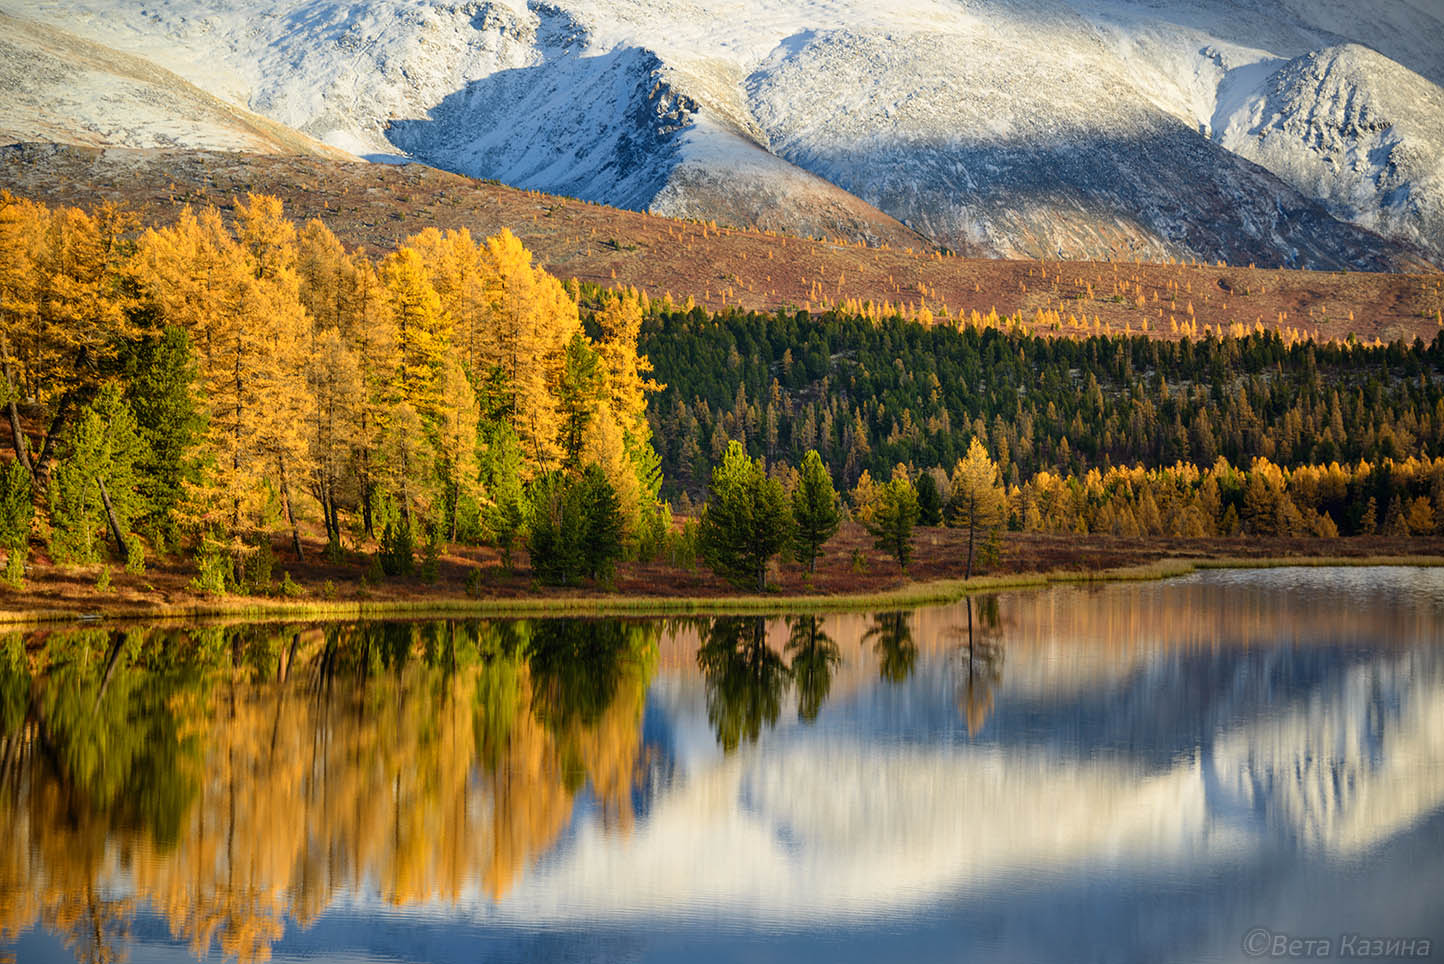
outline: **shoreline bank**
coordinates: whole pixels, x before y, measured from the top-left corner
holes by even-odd
[[[1206,570],[1347,567],[1444,567],[1444,555],[1322,556],[1171,558],[1146,563],[1093,570],[1066,569],[915,581],[890,589],[851,593],[781,594],[747,594],[694,597],[631,595],[608,593],[498,597],[440,597],[414,601],[353,599],[328,601],[237,597],[181,604],[42,610],[0,610],[0,628],[11,630],[73,624],[166,623],[180,620],[278,622],[292,621],[319,622],[427,618],[656,617],[707,615],[767,615],[860,611],[944,605],[978,593],[1059,585],[1159,581]]]

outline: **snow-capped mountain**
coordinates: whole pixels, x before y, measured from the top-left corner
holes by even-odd
[[[312,155],[340,159],[347,156],[291,129],[219,99],[148,60],[111,49],[40,23],[0,14],[0,137],[7,141],[45,141],[99,146],[120,145],[142,148],[185,146],[191,148],[244,152]]]
[[[0,0],[0,7],[157,63],[214,96],[373,160],[412,157],[446,169],[622,206],[767,228],[874,238],[903,222],[937,244],[980,253],[1058,257],[1185,257],[1300,266],[1401,267],[1421,252],[1444,261],[1444,12],[1430,0],[1398,0],[1379,11],[1335,0],[854,0],[176,0]],[[120,117],[111,134],[116,144],[132,138]]]

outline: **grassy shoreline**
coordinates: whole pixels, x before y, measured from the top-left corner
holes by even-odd
[[[877,610],[947,604],[976,593],[1057,585],[1157,581],[1205,570],[1240,569],[1398,566],[1444,568],[1444,556],[1420,555],[1169,558],[1147,563],[1092,570],[1065,569],[918,581],[887,590],[824,594],[754,594],[693,597],[599,594],[568,596],[430,598],[418,601],[376,600],[281,600],[258,598],[237,598],[140,608],[72,610],[0,610],[0,628],[15,629],[102,622],[161,623],[183,620],[336,622],[363,619],[444,617],[523,618],[545,616],[600,617],[722,615],[770,615]]]

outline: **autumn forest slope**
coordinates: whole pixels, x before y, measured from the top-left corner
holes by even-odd
[[[392,166],[283,155],[268,156],[187,150],[94,148],[19,143],[0,149],[0,188],[41,201],[89,206],[105,200],[127,203],[156,224],[172,220],[183,204],[229,206],[248,191],[278,195],[294,219],[322,218],[346,244],[383,251],[426,227],[466,228],[479,237],[510,227],[551,273],[603,285],[628,285],[684,303],[688,297],[709,308],[847,307],[896,311],[916,318],[925,307],[934,317],[997,313],[1049,329],[1130,331],[1165,337],[1261,326],[1325,338],[1433,339],[1444,304],[1440,273],[1399,274],[1270,270],[1239,266],[970,259],[939,252],[900,224],[879,248],[738,229],[712,223],[669,219],[476,180],[419,165]]]

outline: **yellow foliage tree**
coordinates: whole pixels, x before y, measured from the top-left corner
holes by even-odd
[[[581,326],[576,304],[557,280],[531,264],[531,255],[511,232],[507,230],[487,240],[487,250],[499,278],[501,294],[492,322],[503,385],[497,408],[511,426],[533,468],[555,467],[561,451],[559,441],[562,425],[555,389],[560,379],[566,346]]]
[[[235,538],[266,502],[267,484],[273,480],[295,528],[290,493],[291,483],[306,476],[310,459],[303,428],[311,408],[304,363],[309,343],[309,321],[300,299],[300,284],[295,268],[294,231],[287,235],[280,223],[279,206],[254,197],[250,204],[237,206],[245,246],[231,234],[214,208],[207,208],[198,219],[188,208],[173,227],[149,230],[142,239],[139,278],[143,290],[166,322],[187,328],[198,352],[209,428],[210,471],[202,492],[193,503],[196,522],[221,526]]]

